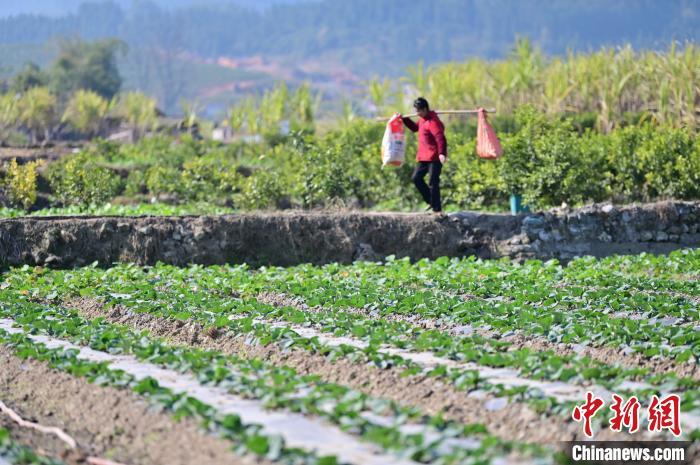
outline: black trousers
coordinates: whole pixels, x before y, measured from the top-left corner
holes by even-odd
[[[432,207],[433,211],[438,212],[442,210],[441,206],[440,187],[440,175],[443,163],[437,162],[419,162],[412,176],[412,180],[425,201]],[[426,184],[424,178],[429,172],[429,184]]]

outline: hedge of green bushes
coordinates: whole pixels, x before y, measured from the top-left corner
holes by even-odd
[[[53,163],[44,172],[56,205],[99,205],[119,196],[145,201],[158,198],[177,203],[202,202],[247,210],[294,207],[313,208],[340,204],[351,207],[406,210],[420,207],[421,201],[410,180],[415,150],[415,137],[409,136],[407,163],[399,169],[380,167],[380,143],[384,128],[380,123],[358,121],[321,136],[294,134],[271,142],[224,145],[185,138],[179,142],[163,137],[150,138],[133,145],[118,145],[101,142],[86,150]],[[499,133],[505,154],[498,160],[483,160],[476,157],[472,125],[466,130],[452,124],[448,132],[449,156],[442,177],[445,208],[505,210],[510,193],[522,194],[525,202],[535,208],[609,200],[620,202],[649,201],[662,198],[700,199],[700,137],[689,129],[660,126],[642,120],[606,134],[599,133],[577,119],[548,118],[529,107],[522,107],[512,120],[505,122],[510,132]],[[18,185],[5,179],[4,185]]]

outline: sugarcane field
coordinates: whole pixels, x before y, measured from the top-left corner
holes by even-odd
[[[602,2],[525,0],[435,0],[431,2],[300,0],[5,0],[0,6],[0,465],[700,465],[700,47],[700,3],[691,0]]]

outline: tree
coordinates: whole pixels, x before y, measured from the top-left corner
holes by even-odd
[[[378,114],[383,113],[386,107],[391,87],[391,82],[386,78],[382,81],[375,77],[368,84],[368,89],[370,98]]]
[[[126,37],[133,46],[126,58],[129,67],[132,71],[130,78],[136,88],[140,89],[155,97],[162,109],[168,113],[177,112],[179,99],[185,95],[188,84],[187,73],[192,64],[183,59],[183,55],[193,51],[189,46],[190,42],[189,30],[183,29],[183,21],[191,19],[190,13],[181,13],[169,8],[159,8],[157,4],[151,1],[134,2],[134,8],[129,16],[128,20],[120,30],[122,37]]]
[[[429,93],[430,82],[429,81],[429,75],[427,71],[423,60],[420,60],[417,65],[407,67],[407,72],[408,76],[406,79],[415,89],[419,95],[427,97]]]
[[[107,99],[112,99],[121,88],[122,80],[117,67],[116,58],[117,52],[125,52],[125,43],[111,38],[88,43],[80,40],[66,40],[61,42],[59,55],[52,67],[50,76],[52,89],[62,98],[66,98],[81,89],[90,90]]]
[[[9,89],[13,93],[22,93],[34,87],[43,87],[47,85],[49,80],[49,76],[45,72],[40,69],[38,65],[32,62],[29,62],[25,64],[24,68],[11,79]]]
[[[37,168],[39,162],[31,162],[21,165],[18,164],[16,159],[13,158],[6,170],[6,176],[2,184],[6,189],[10,202],[27,210],[36,202],[37,194],[37,177],[38,179]]]
[[[291,97],[290,106],[290,122],[293,130],[313,131],[314,127],[314,115],[320,95],[314,96],[309,84],[305,83],[298,87]]]
[[[278,134],[280,131],[280,124],[286,116],[289,96],[289,92],[285,83],[281,82],[272,89],[265,92],[260,102],[259,111],[262,123],[262,131],[267,134]]]
[[[190,102],[184,99],[183,98],[180,102],[181,109],[183,114],[183,118],[182,123],[187,130],[189,134],[193,134],[193,129],[199,125],[199,117],[198,115],[201,111],[201,105],[197,102]]]
[[[139,92],[130,92],[123,95],[120,101],[120,112],[123,118],[135,128],[136,132],[136,138],[140,138],[147,130],[153,128],[157,121],[157,112],[155,100]]]
[[[342,109],[341,113],[339,117],[339,122],[342,127],[346,127],[356,119],[356,114],[352,102],[344,98],[343,97],[342,104]]]
[[[260,112],[255,100],[252,96],[248,96],[238,107],[238,111],[245,115],[245,119],[248,133],[252,135],[260,134],[261,124]]]
[[[95,92],[88,90],[78,90],[69,101],[61,121],[66,122],[79,131],[87,136],[92,137],[98,134],[102,128],[110,109],[110,102]]]
[[[19,106],[17,94],[6,93],[8,94],[0,94],[0,131],[11,129],[17,125],[19,118]]]
[[[235,105],[230,108],[228,118],[228,123],[230,126],[233,133],[237,134],[245,123],[247,118],[247,114],[245,110],[242,105]]]
[[[53,129],[56,122],[56,112],[57,100],[47,87],[34,87],[23,94],[18,102],[18,111],[19,121],[22,126],[26,127],[30,134],[31,142],[35,145],[39,139],[39,135],[43,135],[43,141],[46,142],[50,141]]]

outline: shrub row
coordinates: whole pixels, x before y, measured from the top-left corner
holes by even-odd
[[[167,197],[176,202],[205,202],[245,209],[285,208],[290,206],[319,207],[339,204],[362,208],[406,209],[418,207],[420,199],[410,181],[416,138],[409,136],[407,163],[399,169],[382,169],[379,156],[383,125],[365,121],[358,121],[319,137],[297,133],[271,142],[224,145],[185,138],[178,143],[163,137],[146,139],[137,144],[120,146],[101,142],[89,149],[54,163],[45,170],[54,198],[63,205],[99,205],[119,195],[140,198]],[[618,202],[649,201],[661,198],[700,199],[700,137],[689,129],[668,127],[642,122],[604,134],[582,127],[572,119],[548,118],[529,107],[523,107],[516,113],[512,132],[500,133],[505,155],[497,160],[481,160],[475,154],[475,139],[459,129],[448,131],[450,154],[442,176],[445,203],[449,208],[470,209],[505,209],[510,193],[521,194],[530,206],[541,208],[556,206],[564,202],[573,205],[610,199]],[[4,186],[17,205],[26,208],[33,198],[31,191],[33,167],[21,170],[15,166],[5,174]]]

